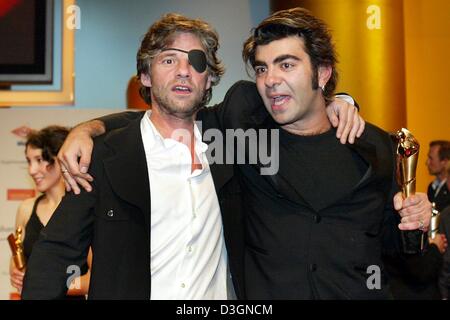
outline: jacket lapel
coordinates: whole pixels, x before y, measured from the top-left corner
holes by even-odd
[[[376,146],[362,139],[356,139],[354,144],[347,144],[346,146],[358,154],[368,165],[368,167],[365,173],[362,177],[358,184],[352,189],[352,192],[365,185],[370,182],[377,177],[379,169],[376,151]]]
[[[115,193],[123,200],[139,208],[143,213],[146,225],[148,235],[150,235],[150,187],[148,177],[148,171],[140,127],[141,118],[132,121],[126,128],[119,129],[112,133],[105,139],[105,143],[114,150],[114,155],[104,160],[104,165],[107,176]]]
[[[211,175],[212,175],[215,188],[216,192],[219,196],[219,192],[224,185],[232,178],[234,173],[233,166],[234,165],[221,164],[217,164],[213,163],[211,164],[210,165]]]

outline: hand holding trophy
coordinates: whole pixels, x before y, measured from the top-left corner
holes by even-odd
[[[21,227],[18,227],[15,233],[16,234],[11,234],[7,237],[11,249],[14,262],[16,268],[22,271],[25,267],[26,262],[23,247],[22,237],[23,231]]]
[[[419,144],[415,137],[407,129],[403,128],[397,132],[395,137],[397,141],[397,182],[402,189],[403,197],[406,198],[416,193],[416,171],[419,154]],[[401,236],[403,248],[403,252],[407,254],[414,254],[422,252],[424,248],[425,239],[423,230],[406,231],[401,231]]]

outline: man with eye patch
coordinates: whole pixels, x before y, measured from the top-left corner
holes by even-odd
[[[254,84],[240,81],[230,89],[221,106],[203,109],[211,96],[212,87],[218,83],[223,69],[217,57],[217,36],[205,22],[170,13],[154,24],[144,38],[137,56],[138,75],[143,86],[140,93],[153,109],[138,116],[104,118],[109,133],[96,137],[89,174],[76,179],[95,177],[91,191],[66,197],[37,245],[37,253],[31,257],[24,287],[24,298],[50,298],[60,296],[64,290],[65,268],[70,264],[78,264],[85,256],[85,249],[90,243],[93,249],[93,267],[89,299],[225,299],[233,296],[233,288],[238,299],[328,298],[299,280],[316,271],[311,262],[309,271],[303,269],[309,251],[292,245],[308,243],[301,241],[278,241],[291,237],[305,237],[313,221],[320,223],[320,215],[314,214],[295,195],[300,184],[314,192],[310,179],[297,179],[303,170],[300,163],[284,162],[281,174],[263,177],[256,173],[260,165],[209,164],[205,154],[207,147],[193,119],[201,120],[204,132],[211,128],[252,128],[279,129],[276,124],[291,124],[291,108],[284,108],[292,101],[307,103],[311,98],[311,89],[318,100],[325,88],[321,69],[314,81],[307,83],[308,78],[298,78],[304,89],[297,92],[303,99],[286,92],[258,93]],[[421,212],[427,208],[425,200],[419,205],[410,200],[404,213],[404,228],[416,229],[418,220],[425,229],[430,218]],[[282,70],[289,71],[296,63],[295,56],[282,55],[272,61]],[[272,60],[257,60],[257,84],[266,67],[271,67]],[[95,122],[86,136],[102,134],[105,129],[100,121]],[[349,132],[354,137],[361,134],[361,126],[352,129],[351,124],[339,137],[345,141]],[[357,179],[366,167],[362,161],[350,180]],[[330,126],[337,125],[331,116],[326,138],[337,135]],[[275,219],[260,220],[256,207],[264,214],[273,214]],[[258,195],[270,197],[256,205],[255,190],[260,190]],[[301,224],[288,222],[282,214],[305,221]],[[335,102],[328,101],[327,114],[334,114]],[[63,164],[64,177],[69,178],[68,165]],[[349,297],[344,293],[334,293],[336,298]],[[294,273],[280,273],[284,266]],[[271,250],[278,251],[278,258],[272,258]],[[276,87],[273,77],[266,85]],[[290,206],[297,200],[303,208]],[[319,202],[331,200],[325,194]],[[265,277],[266,270],[273,270],[269,277]],[[295,255],[282,256],[297,249]],[[385,200],[391,202],[393,197],[389,194]],[[351,112],[353,120],[360,117]],[[331,236],[336,235],[332,229],[328,229]],[[297,226],[306,233],[296,231]],[[354,237],[352,243],[362,239]],[[229,267],[232,279],[227,276]]]
[[[152,25],[143,39],[137,55],[137,71],[142,85],[141,94],[152,109],[142,114],[133,113],[123,127],[123,119],[113,117],[109,125],[118,128],[96,138],[89,173],[94,179],[91,192],[83,192],[79,195],[67,194],[38,241],[29,262],[22,295],[23,299],[49,299],[62,297],[67,289],[68,267],[82,264],[86,257],[88,247],[92,246],[93,256],[89,299],[210,299],[245,298],[244,281],[242,277],[243,241],[242,200],[233,165],[209,163],[205,154],[207,147],[194,120],[202,121],[203,129],[224,127],[226,105],[235,104],[238,97],[242,106],[252,100],[255,108],[264,108],[254,85],[247,82],[234,88],[235,93],[227,97],[222,106],[203,109],[211,97],[212,87],[218,83],[224,69],[217,56],[218,40],[216,32],[204,21],[169,13]],[[355,107],[341,103],[333,108],[344,110],[345,114],[353,115]],[[63,176],[69,176],[67,170],[63,167]]]

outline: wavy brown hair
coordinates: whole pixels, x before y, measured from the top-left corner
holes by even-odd
[[[177,33],[191,33],[197,36],[200,40],[206,53],[207,63],[207,71],[211,79],[211,86],[206,93],[203,101],[204,105],[210,101],[212,94],[212,87],[218,84],[222,75],[224,74],[224,68],[217,55],[217,51],[219,48],[219,38],[217,33],[210,24],[200,19],[192,19],[179,14],[170,13],[163,16],[151,26],[141,42],[141,45],[137,53],[137,76],[139,79],[142,74],[150,75],[151,65],[153,58],[172,42]],[[142,86],[140,90],[141,96],[147,104],[151,104],[150,88]]]
[[[338,76],[336,69],[337,58],[331,35],[325,23],[321,20],[313,16],[308,10],[301,8],[294,8],[276,12],[261,22],[257,27],[252,30],[252,34],[244,43],[242,56],[247,66],[255,67],[255,58],[256,48],[260,45],[266,45],[273,41],[292,36],[298,36],[304,40],[304,47],[305,51],[309,56],[311,61],[313,73],[312,84],[313,89],[318,89],[318,68],[321,66],[330,66],[332,69],[332,74],[324,89],[323,94],[327,104],[332,101],[334,91],[336,87]]]

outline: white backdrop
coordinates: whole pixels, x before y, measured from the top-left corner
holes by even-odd
[[[70,127],[80,122],[103,115],[111,113],[112,109],[78,109],[68,110],[34,109],[31,108],[27,109],[0,109],[0,213],[0,300],[9,299],[10,292],[16,291],[10,284],[9,277],[9,260],[11,255],[7,240],[7,236],[14,231],[15,217],[17,209],[23,197],[28,197],[28,193],[33,192],[34,185],[27,172],[27,166],[24,154],[24,144],[25,138],[20,137],[21,128],[26,127],[33,129],[40,129],[48,125],[56,124]]]

